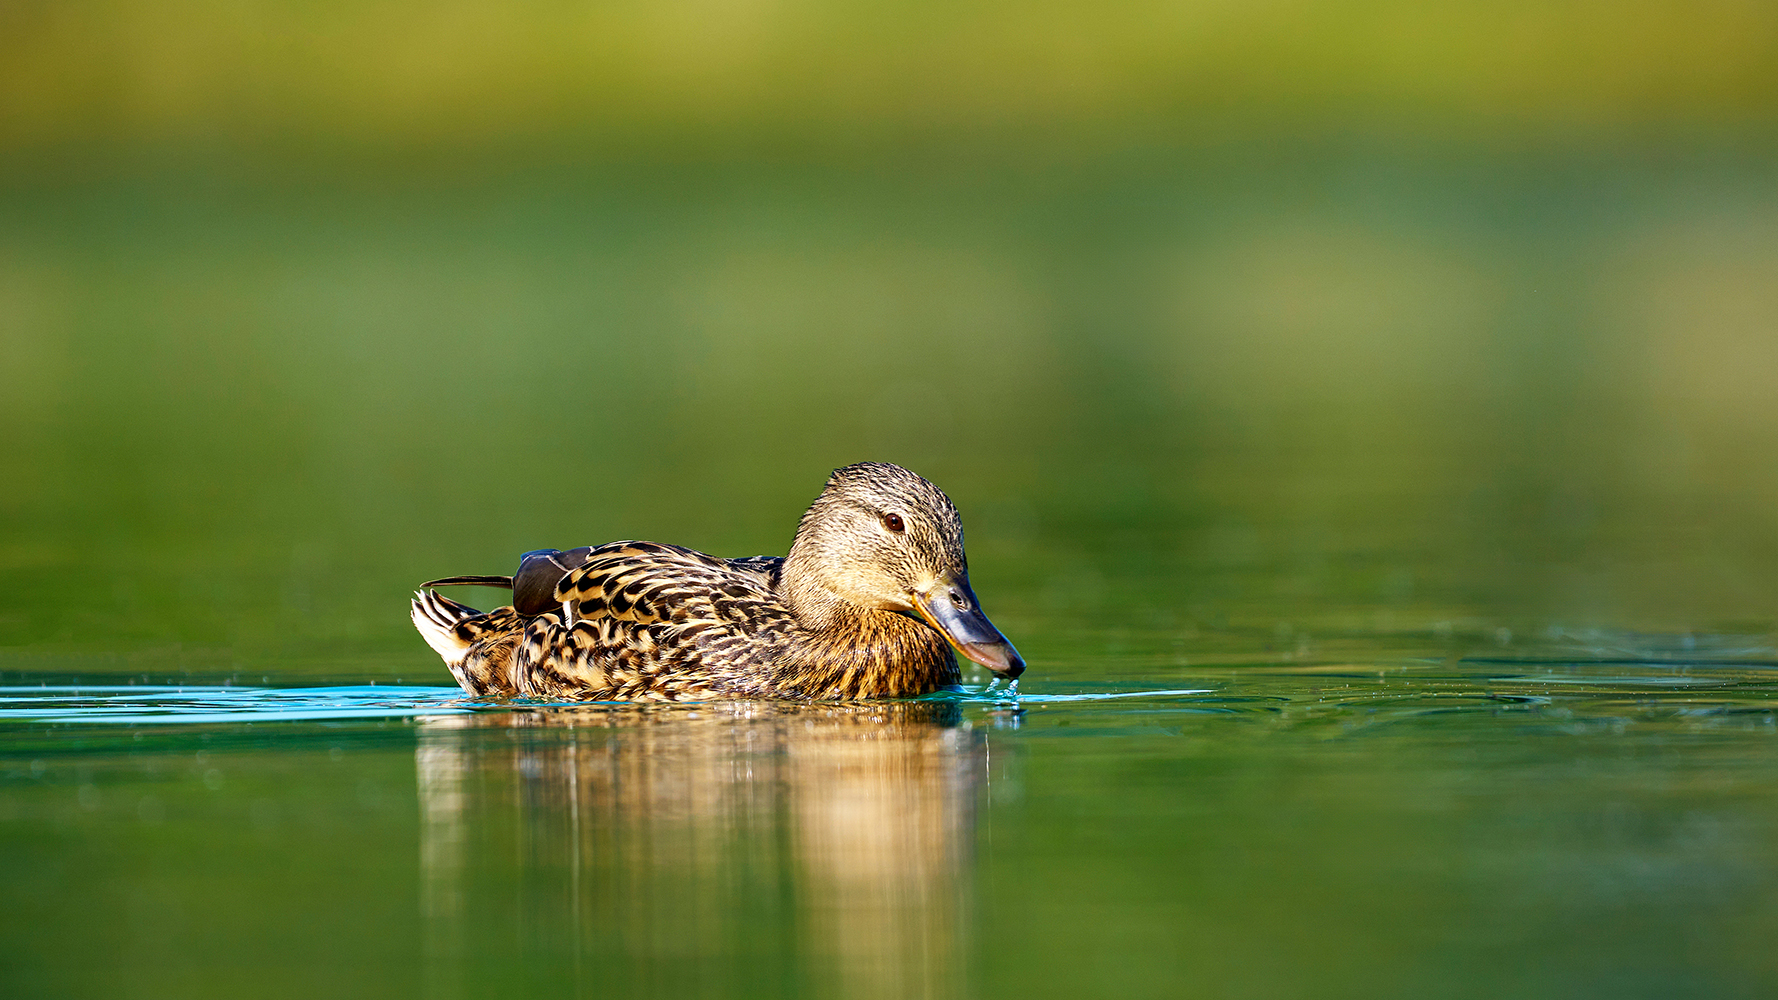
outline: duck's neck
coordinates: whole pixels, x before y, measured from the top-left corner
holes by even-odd
[[[782,566],[779,584],[780,598],[807,630],[819,634],[842,628],[859,614],[870,610],[840,597],[822,578],[817,568],[822,564],[825,554],[819,541],[800,529]]]
[[[843,600],[803,567],[806,560],[799,560],[794,546],[781,571],[779,586],[780,598],[803,626],[811,632],[820,633],[828,631],[846,617],[849,609],[865,610]]]
[[[832,698],[892,697],[926,693],[959,681],[957,665],[947,642],[927,625],[894,612],[869,608],[843,599],[808,574],[797,572],[794,547],[780,580],[779,596],[804,628],[793,657],[800,669],[794,672],[790,689],[782,693],[803,697]]]

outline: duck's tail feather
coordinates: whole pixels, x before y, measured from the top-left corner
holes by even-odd
[[[459,634],[457,626],[482,613],[430,590],[415,591],[411,607],[411,617],[416,627],[427,642],[451,667],[461,661],[474,643],[474,637]]]
[[[509,667],[511,649],[523,627],[509,607],[486,614],[429,590],[416,591],[411,604],[411,619],[423,638],[441,657],[459,684],[470,694],[480,696],[509,696],[515,693]]]
[[[459,585],[475,585],[512,590],[514,583],[514,578],[510,576],[472,575],[465,575],[443,578],[429,581],[421,585],[422,588],[432,588],[440,586]]]

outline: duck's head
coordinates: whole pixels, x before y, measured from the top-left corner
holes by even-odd
[[[945,494],[929,481],[897,465],[872,462],[837,469],[801,521],[784,567],[783,585],[791,604],[807,618],[820,619],[842,604],[900,613],[922,620],[945,636],[965,657],[1007,678],[1017,678],[1025,664],[1013,646],[983,613],[969,584],[962,529],[957,511]]]

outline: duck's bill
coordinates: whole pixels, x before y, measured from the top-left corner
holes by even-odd
[[[941,577],[926,591],[913,593],[914,603],[922,618],[939,631],[967,658],[1008,679],[1016,679],[1025,669],[1024,662],[1014,647],[981,611],[966,578],[949,579]]]

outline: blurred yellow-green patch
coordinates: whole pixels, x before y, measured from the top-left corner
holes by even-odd
[[[0,8],[0,146],[15,151],[96,141],[157,144],[195,142],[275,151],[303,145],[380,152],[545,142],[595,156],[660,149],[798,146],[841,151],[989,135],[1064,148],[1124,137],[1184,139],[1379,122],[1452,136],[1517,128],[1628,128],[1648,124],[1769,124],[1778,104],[1778,7],[1739,0],[1693,2],[1461,2],[1075,3],[811,3],[792,0],[710,0],[637,3],[410,3],[34,0]]]

